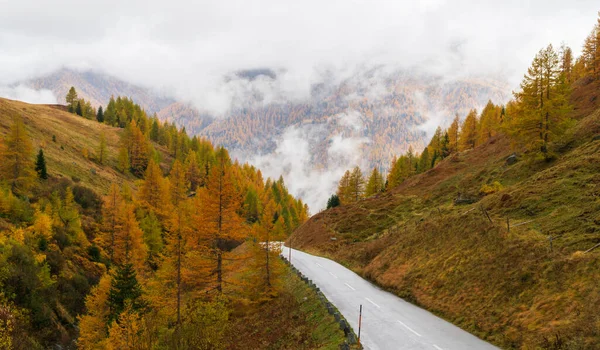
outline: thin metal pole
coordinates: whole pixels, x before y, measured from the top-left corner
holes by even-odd
[[[292,239],[290,235],[290,240],[289,245],[290,243],[289,250],[289,255],[288,260],[291,265],[291,259],[292,243]]]
[[[361,328],[362,318],[362,305],[361,303],[359,310],[359,316],[358,333],[358,344],[360,345]]]

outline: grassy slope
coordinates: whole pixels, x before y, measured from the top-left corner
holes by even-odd
[[[85,119],[67,112],[60,106],[34,105],[0,98],[0,136],[4,136],[9,130],[12,120],[11,115],[18,114],[22,116],[30,135],[35,153],[43,147],[50,176],[61,178],[80,179],[81,183],[95,190],[101,194],[105,194],[113,181],[119,184],[126,182],[132,185],[135,178],[131,176],[125,176],[116,170],[116,156],[118,152],[120,129],[111,127],[92,120]],[[93,159],[100,142],[100,136],[103,131],[107,139],[108,160],[104,166],[97,164]],[[88,149],[90,159],[84,159],[82,151]],[[51,141],[54,134],[56,138],[56,142]]]
[[[600,141],[592,141],[593,136],[600,133],[600,109],[579,122],[568,142],[563,142],[563,152],[557,160],[551,163],[522,160],[510,167],[504,160],[512,153],[509,141],[501,137],[490,140],[488,144],[445,160],[434,169],[413,178],[391,192],[367,199],[357,204],[337,208],[318,214],[295,232],[292,238],[295,247],[334,258],[384,287],[505,348],[600,348],[600,318],[597,311],[600,306],[600,248],[588,254],[581,253],[600,241]],[[458,192],[477,197],[482,184],[498,181],[505,187],[501,192],[482,197],[478,203],[468,205],[453,205]],[[506,217],[514,223],[533,221],[506,231]],[[493,221],[492,225],[479,209],[480,204],[487,209]],[[548,234],[553,236],[553,251],[549,249]]]

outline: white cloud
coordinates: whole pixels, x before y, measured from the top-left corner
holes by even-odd
[[[18,85],[13,87],[1,86],[0,84],[0,97],[27,102],[27,103],[40,104],[56,104],[57,100],[52,91],[44,89],[36,90],[22,85]]]
[[[23,0],[19,1],[2,1],[0,16],[0,85],[6,85],[51,72],[63,66],[82,69],[94,68],[137,84],[171,92],[177,98],[192,102],[196,107],[221,112],[249,92],[259,91],[267,102],[284,99],[301,99],[309,96],[311,83],[327,80],[332,77],[337,81],[351,77],[358,67],[386,66],[392,69],[417,67],[448,78],[487,75],[506,77],[514,88],[536,51],[550,42],[557,44],[564,41],[578,51],[584,38],[593,26],[598,8],[597,0],[567,2],[555,0],[501,1],[432,0],[428,1],[346,0],[319,1],[261,0],[254,1],[230,0],[204,2],[184,1],[135,0],[124,2],[115,0],[91,1],[60,0],[49,2]],[[258,79],[249,83],[222,79],[236,70],[268,67],[278,72],[277,79],[271,82]],[[377,96],[377,86],[372,86],[370,91]]]
[[[362,157],[361,147],[369,141],[365,138],[351,136],[347,137],[340,134],[332,136],[330,145],[327,149],[327,167],[316,166],[314,160],[314,150],[312,149],[322,133],[326,131],[326,125],[322,124],[310,125],[292,126],[286,129],[277,142],[276,150],[269,154],[254,157],[248,161],[259,168],[265,176],[277,179],[282,174],[290,193],[303,199],[313,214],[325,208],[328,197],[336,191],[339,180],[345,171],[357,165],[364,167],[364,157]]]

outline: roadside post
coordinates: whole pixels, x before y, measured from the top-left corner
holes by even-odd
[[[358,331],[358,337],[357,341],[360,346],[361,329],[362,315],[362,305],[361,303],[359,310],[359,314]]]

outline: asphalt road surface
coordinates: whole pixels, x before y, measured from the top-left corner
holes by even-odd
[[[358,332],[359,307],[362,303],[362,317],[361,342],[365,349],[377,350],[416,349],[441,350],[496,349],[498,348],[438,317],[429,312],[375,286],[350,270],[331,260],[315,256],[296,250],[292,249],[291,256],[291,261],[294,266],[317,285],[330,302],[334,304],[347,320],[356,333]],[[282,254],[286,260],[289,255],[289,248],[283,247]]]

